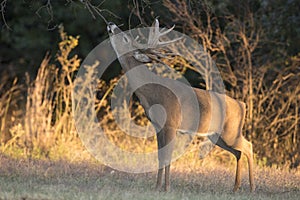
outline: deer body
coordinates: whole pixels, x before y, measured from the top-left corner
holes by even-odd
[[[165,177],[164,190],[170,190],[170,166],[174,145],[172,142],[176,137],[177,132],[189,133],[189,130],[181,129],[182,120],[193,123],[195,119],[189,119],[188,114],[185,119],[181,119],[182,113],[180,112],[192,113],[194,110],[192,106],[185,106],[184,110],[181,109],[181,105],[176,95],[162,85],[167,85],[178,89],[182,91],[188,90],[192,90],[196,96],[199,109],[201,113],[197,122],[197,129],[190,134],[209,136],[208,138],[222,148],[232,153],[237,159],[236,175],[234,189],[235,192],[240,186],[241,180],[241,154],[244,153],[248,160],[250,188],[254,192],[253,161],[252,144],[245,139],[242,134],[242,129],[246,111],[245,104],[227,96],[213,92],[191,87],[175,80],[156,76],[151,78],[152,74],[148,69],[139,71],[137,66],[141,66],[145,68],[144,63],[136,59],[134,54],[137,51],[132,51],[128,53],[122,54],[122,48],[128,49],[127,45],[131,45],[132,39],[120,30],[116,25],[109,23],[108,30],[111,35],[122,34],[117,38],[111,38],[112,44],[117,54],[122,67],[125,72],[132,70],[136,70],[135,77],[128,76],[129,84],[134,85],[141,79],[146,78],[153,79],[157,78],[162,84],[147,84],[136,89],[135,93],[144,109],[148,118],[156,129],[158,149],[166,148],[165,151],[158,151],[159,167],[157,177],[156,189],[160,189],[162,185],[163,171],[165,171]],[[151,112],[154,105],[159,105],[163,107],[166,115],[165,123],[160,125],[159,112]],[[211,110],[212,105],[220,111],[213,115]],[[221,105],[219,98],[224,98],[225,105]],[[215,123],[216,128],[211,130],[211,122]],[[115,45],[123,42],[123,46],[117,46]],[[158,22],[157,20],[154,27],[158,27]],[[121,40],[126,38],[125,42],[115,40]],[[225,113],[224,117],[221,113]]]

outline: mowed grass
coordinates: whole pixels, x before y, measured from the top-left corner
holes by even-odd
[[[283,200],[300,198],[300,172],[296,170],[291,171],[266,168],[260,169],[256,167],[255,171],[256,191],[253,195],[249,191],[249,184],[247,174],[245,168],[243,170],[242,188],[236,193],[231,192],[234,182],[234,166],[230,167],[221,164],[209,167],[205,166],[197,165],[193,163],[174,163],[172,170],[172,188],[170,192],[159,192],[154,189],[156,178],[156,173],[132,174],[116,171],[95,162],[83,162],[51,161],[23,159],[14,159],[0,154],[0,199],[89,199],[153,199],[240,199],[278,199]]]

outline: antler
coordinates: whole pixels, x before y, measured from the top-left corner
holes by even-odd
[[[168,58],[171,54],[171,56],[178,55],[171,52],[171,53],[166,49],[165,48],[163,52],[161,52],[162,48],[160,47],[163,47],[167,45],[175,42],[182,39],[183,38],[182,36],[168,41],[160,41],[161,37],[169,33],[174,29],[175,25],[168,29],[162,28],[164,29],[159,30],[159,22],[156,18],[150,29],[147,44],[142,44],[138,42],[139,36],[138,36],[132,41],[134,46],[139,49],[140,49],[140,52],[135,52],[134,57],[137,60],[141,62],[149,62],[155,60],[159,62],[161,62],[160,58]]]
[[[172,40],[163,42],[159,41],[160,38],[165,35],[172,31],[174,29],[175,25],[174,25],[169,29],[165,30],[164,27],[160,32],[159,27],[159,22],[156,18],[152,25],[151,29],[149,33],[148,42],[148,48],[159,48],[166,45],[170,44],[182,39],[182,37],[177,38]]]
[[[155,21],[153,23],[149,33],[148,40],[147,44],[142,44],[138,42],[139,37],[138,36],[133,40],[134,46],[135,46],[139,49],[157,49],[167,45],[175,42],[182,39],[183,37],[176,38],[172,40],[166,41],[160,41],[160,38],[165,35],[169,33],[174,29],[175,25],[174,25],[169,29],[166,30],[165,28],[159,30],[159,22],[156,18]]]

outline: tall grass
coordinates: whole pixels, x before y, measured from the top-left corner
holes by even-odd
[[[59,31],[61,40],[58,45],[59,49],[56,56],[57,64],[50,64],[51,57],[47,54],[40,65],[35,80],[27,85],[27,95],[25,108],[18,108],[24,112],[22,123],[12,124],[7,134],[10,135],[10,139],[2,144],[2,151],[11,153],[19,156],[34,157],[55,157],[61,150],[65,153],[69,151],[68,147],[73,143],[80,147],[80,143],[77,139],[77,134],[72,119],[71,94],[75,72],[80,67],[80,60],[77,55],[71,55],[71,51],[77,46],[79,37],[68,36],[64,31],[62,26]],[[16,80],[13,85],[6,93],[1,96],[4,104],[0,104],[0,109],[4,114],[1,113],[2,127],[6,126],[7,107],[12,106],[11,96],[15,95],[15,89],[21,86],[16,85]],[[56,148],[62,148],[65,146],[65,150]],[[4,129],[4,128],[1,129],[1,133]]]
[[[0,125],[1,123],[0,130],[0,143],[3,145],[7,143],[11,136],[7,133],[8,129],[15,123],[18,123],[18,121],[15,117],[20,118],[20,115],[18,111],[17,113],[17,107],[20,100],[22,100],[21,96],[22,86],[18,84],[18,79],[14,77],[13,81],[10,81],[7,76],[4,76],[0,83]]]

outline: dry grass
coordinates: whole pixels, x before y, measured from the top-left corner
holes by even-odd
[[[172,191],[167,193],[154,191],[155,179],[156,173],[134,174],[130,174],[116,171],[92,160],[83,162],[52,161],[25,159],[14,159],[0,154],[0,199],[297,199],[300,194],[300,172],[295,170],[291,171],[266,168],[259,168],[255,169],[257,189],[254,194],[249,193],[249,186],[246,173],[244,173],[242,185],[240,191],[234,194],[231,191],[234,181],[233,166],[228,166],[220,164],[215,165],[211,164],[212,159],[208,157],[206,162],[202,161],[187,162],[188,158],[186,156],[175,163],[172,168]]]

